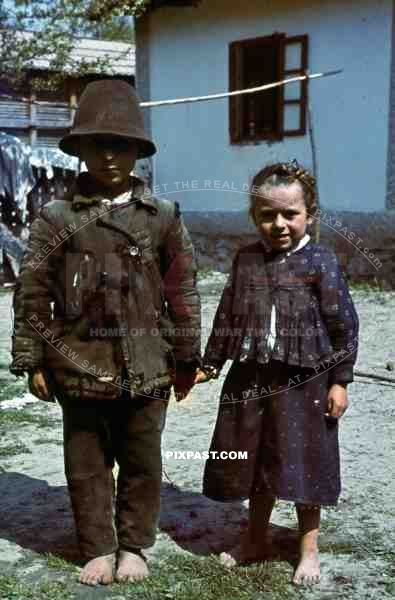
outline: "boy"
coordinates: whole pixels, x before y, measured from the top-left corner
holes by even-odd
[[[15,325],[13,339],[11,372],[18,375],[28,372],[30,391],[43,400],[58,399],[63,410],[65,470],[81,552],[87,560],[79,579],[87,585],[108,584],[114,581],[135,581],[147,576],[148,570],[141,549],[153,545],[158,520],[161,477],[161,440],[170,388],[173,383],[177,399],[183,399],[191,388],[200,354],[200,305],[196,287],[196,271],[191,242],[176,204],[147,196],[140,181],[130,175],[137,159],[153,155],[157,149],[145,132],[137,97],[132,87],[123,81],[104,80],[89,84],[82,95],[72,131],[61,140],[60,149],[85,161],[88,172],[79,175],[70,199],[51,202],[42,209],[39,217],[33,224],[14,298]],[[115,459],[119,466],[115,511],[115,528],[113,520],[114,485],[112,471]]]

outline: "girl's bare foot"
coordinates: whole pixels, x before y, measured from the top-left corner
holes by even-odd
[[[320,583],[320,567],[318,550],[309,550],[302,553],[300,560],[295,572],[292,582],[297,585],[307,584],[308,585]]]
[[[228,568],[234,567],[238,564],[258,562],[264,559],[270,544],[270,539],[268,539],[268,530],[271,513],[276,499],[272,496],[260,493],[251,496],[249,502],[249,520],[248,529],[242,542],[237,546],[228,552],[224,552],[220,554],[220,561],[222,565]]]
[[[118,557],[118,566],[115,577],[118,582],[131,582],[140,581],[149,575],[149,571],[146,562],[143,557],[138,554],[121,550]]]
[[[106,585],[113,583],[114,579],[115,553],[110,555],[100,556],[89,561],[83,568],[79,577],[79,582],[83,584],[94,586],[99,584]]]
[[[265,555],[265,550],[267,550],[267,541],[265,538],[258,547],[250,542],[245,542],[233,548],[227,552],[222,552],[220,555],[220,563],[227,568],[232,568],[240,564],[255,562],[257,562],[264,559]]]
[[[241,561],[241,546],[237,546],[226,552],[222,552],[219,557],[221,565],[227,568],[233,568],[243,561]]]
[[[318,548],[318,540],[320,520],[320,508],[307,505],[296,505],[301,536],[300,545],[300,560],[293,577],[292,582],[297,585],[305,584],[309,585],[319,583],[320,579],[320,568]]]

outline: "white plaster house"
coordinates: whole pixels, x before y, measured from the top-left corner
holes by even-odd
[[[295,158],[307,166],[313,167],[312,148],[308,124],[308,105],[311,109],[321,204],[332,211],[368,212],[395,209],[395,81],[394,0],[382,0],[236,0],[152,0],[150,11],[136,23],[137,55],[136,74],[139,93],[143,101],[202,95],[265,83],[309,69],[310,73],[343,69],[340,75],[310,81],[307,86],[288,86],[286,92],[275,92],[231,103],[227,100],[146,109],[147,122],[160,149],[153,162],[155,184],[175,190],[174,182],[198,182],[198,188],[203,188],[205,180],[231,182],[239,191],[263,165],[270,162]],[[186,211],[239,210],[246,206],[246,197],[220,189],[210,192],[186,189],[174,196]]]

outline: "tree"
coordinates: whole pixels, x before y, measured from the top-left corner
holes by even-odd
[[[85,35],[90,37],[95,34],[105,39],[115,39],[125,41],[132,32],[131,18],[139,15],[149,6],[150,0],[0,0],[0,77],[7,80],[15,87],[23,87],[25,80],[33,61],[45,58],[48,62],[48,71],[55,74],[49,81],[49,85],[57,85],[60,78],[66,74],[80,75],[101,67],[99,62],[74,62],[71,56],[75,36]],[[104,68],[106,61],[101,61]],[[127,41],[133,42],[133,37]]]
[[[135,39],[135,33],[132,18],[127,16],[122,16],[118,17],[115,17],[110,20],[95,22],[90,21],[88,26],[81,32],[88,37],[93,37],[97,39],[115,41],[122,41],[128,43],[134,43]]]

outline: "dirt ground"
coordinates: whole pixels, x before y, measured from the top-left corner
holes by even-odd
[[[395,597],[394,544],[395,520],[395,455],[394,451],[395,417],[394,386],[358,378],[350,388],[351,405],[341,424],[341,441],[343,490],[338,508],[323,511],[321,544],[323,579],[314,590],[295,591],[295,597],[317,598],[382,599]],[[77,556],[72,518],[63,471],[60,410],[58,406],[36,401],[28,393],[22,397],[20,386],[8,372],[11,319],[11,293],[2,293],[0,297],[0,381],[2,385],[0,408],[3,424],[0,435],[0,574],[11,574],[22,581],[35,582],[56,578],[64,581],[76,575],[63,571],[56,574],[56,561],[53,556],[73,561]],[[232,547],[247,523],[247,509],[242,503],[221,504],[210,501],[200,494],[204,460],[178,460],[165,458],[160,529],[156,544],[148,553],[154,565],[171,552],[205,556]],[[357,369],[395,377],[395,373],[384,370],[386,363],[395,359],[395,293],[360,289],[353,292],[361,322],[362,340]],[[203,451],[208,449],[215,418],[220,387],[225,373],[219,380],[194,389],[192,403],[177,405],[173,400],[169,408],[163,447],[164,451]],[[296,524],[293,506],[279,501],[273,515],[273,535],[280,543],[296,544],[291,530]],[[206,329],[210,323],[225,279],[222,274],[212,274],[200,280]],[[105,588],[91,589],[76,584],[74,598],[130,598]],[[291,565],[284,561],[284,569],[292,573]],[[11,598],[0,591],[0,599]],[[7,401],[19,398],[14,404]]]

